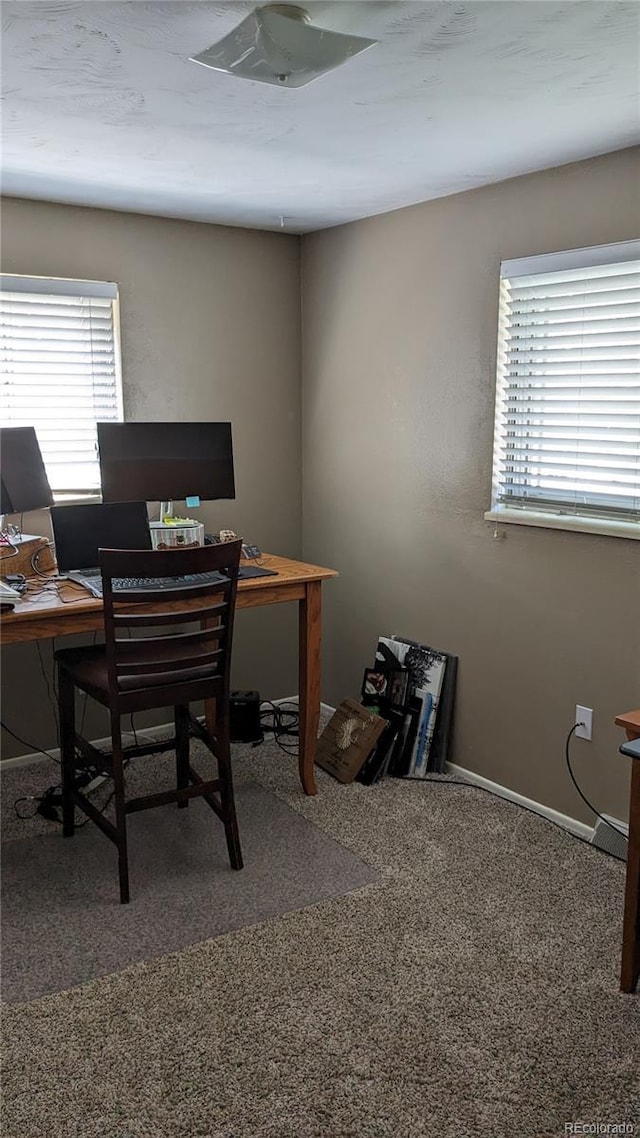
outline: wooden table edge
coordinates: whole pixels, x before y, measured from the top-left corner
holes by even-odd
[[[36,597],[18,605],[14,611],[2,614],[0,618],[0,643],[7,645],[55,636],[93,631],[102,625],[102,599],[87,596],[65,602],[59,599],[39,606]],[[276,569],[279,575],[239,580],[237,606],[240,609],[299,600],[303,597],[308,584],[338,577],[336,570],[271,554],[263,554],[259,563],[260,567]],[[81,590],[82,586],[69,582],[69,588]]]

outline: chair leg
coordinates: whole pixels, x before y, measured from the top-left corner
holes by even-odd
[[[223,809],[223,819],[228,850],[231,867],[235,870],[242,870],[243,864],[238,826],[236,814],[231,765],[229,719],[228,708],[224,712],[221,706],[217,726],[217,754],[219,777],[221,781],[221,801]]]
[[[120,716],[115,712],[111,712],[111,719],[112,755],[117,841],[119,867],[120,899],[121,903],[128,903],[130,898],[129,887],[127,837],[127,826],[126,822],[122,742]]]
[[[72,837],[75,832],[73,791],[75,782],[75,687],[72,678],[65,669],[58,667],[58,695],[60,730],[61,778],[62,786],[63,837]]]
[[[175,706],[175,742],[177,789],[187,789],[190,783],[189,766],[190,741],[189,736],[189,706]],[[189,804],[189,799],[178,802],[178,808],[186,808]]]

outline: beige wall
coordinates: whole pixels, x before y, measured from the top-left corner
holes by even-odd
[[[131,419],[232,420],[233,427],[237,497],[235,502],[208,503],[197,514],[210,530],[228,526],[267,549],[294,556],[300,553],[301,508],[300,487],[300,334],[299,240],[292,236],[11,199],[5,199],[2,210],[2,265],[4,272],[117,281],[120,291],[125,414]],[[265,698],[290,695],[297,689],[295,610],[290,606],[238,614],[233,685],[259,688]],[[55,746],[55,727],[35,643],[3,650],[3,719],[30,742],[43,747]],[[96,717],[88,722],[92,735],[106,734],[106,723]],[[25,748],[3,737],[3,754],[24,753]],[[41,532],[42,519],[24,516],[26,531]],[[50,673],[50,645],[43,645],[44,671]]]
[[[303,241],[303,545],[305,557],[336,566],[342,575],[331,587],[325,638],[326,696],[333,702],[358,693],[363,667],[371,664],[377,633],[403,634],[460,655],[453,761],[576,818],[590,819],[571,785],[564,766],[564,742],[578,703],[594,708],[594,740],[574,744],[575,765],[587,794],[606,811],[625,816],[629,767],[616,751],[622,734],[611,725],[614,714],[640,703],[640,544],[633,541],[515,526],[495,527],[483,520],[490,492],[499,270],[500,259],[634,238],[640,229],[638,151],[627,151],[431,202],[310,236]]]

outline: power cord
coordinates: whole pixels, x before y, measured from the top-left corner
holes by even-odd
[[[49,542],[47,544],[38,547],[31,556],[30,563],[31,568],[35,576],[46,579],[51,579],[51,573],[43,572],[38,566],[38,562],[41,555],[46,551],[50,551],[54,549],[53,543]]]
[[[31,751],[42,755],[48,759],[60,765],[60,760],[54,757],[54,756],[21,737],[11,729],[8,726],[4,721],[0,721],[0,726],[14,739],[30,749]]]
[[[499,793],[488,788],[469,781],[449,778],[446,774],[441,777],[431,775],[419,781],[428,782],[439,785],[454,785],[489,794],[512,806],[525,811],[548,823],[591,848],[599,851],[599,847],[595,847],[589,840],[580,836],[559,823],[531,807],[526,806],[522,803],[516,802]]]
[[[272,701],[263,701],[260,712],[260,721],[263,732],[273,734],[275,742],[287,755],[298,756],[298,744],[288,744],[282,740],[299,738],[299,711],[297,705],[276,704]]]
[[[48,820],[59,824],[63,823],[60,811],[62,807],[62,787],[59,783],[48,787],[41,795],[32,795],[22,796],[15,800],[14,809],[17,817],[21,820],[29,820],[38,814]],[[93,792],[103,785],[105,781],[112,779],[112,775],[95,767],[76,768],[74,783],[75,789],[79,790],[84,789],[86,794]],[[112,789],[100,810],[101,814],[105,812],[113,799],[116,789]],[[30,813],[21,812],[19,808],[23,802],[32,802],[36,804]],[[86,817],[81,821],[76,823],[76,828],[82,828],[90,819]],[[129,764],[130,759],[125,758],[124,763],[125,770]]]
[[[41,795],[21,796],[14,801],[14,809],[17,817],[22,820],[27,820],[38,814],[52,821],[61,822],[61,818],[57,811],[57,807],[61,806],[61,785],[57,784],[47,788]],[[76,768],[76,789],[88,786],[89,790],[96,789],[106,780],[111,777],[107,772],[94,766],[85,766]],[[13,738],[34,753],[38,753],[60,766],[60,760],[22,737],[12,730],[4,721],[0,721],[0,726]],[[31,813],[20,813],[19,805],[25,802],[33,802],[37,804]],[[113,792],[101,810],[104,812],[113,797]],[[90,784],[99,779],[93,789]],[[125,757],[125,765],[128,765],[128,761]],[[77,825],[85,825],[84,821]]]
[[[55,674],[52,663],[52,678],[50,680],[46,669],[40,641],[36,640],[36,646],[41,673],[45,684],[49,701],[52,709],[57,731],[59,735],[59,727],[57,697]],[[52,652],[55,652],[55,639],[51,638]]]
[[[58,784],[48,788],[39,796],[23,796],[14,802],[15,815],[21,820],[28,820],[39,815],[50,821],[62,824],[62,817],[60,812],[62,807],[62,786]],[[85,789],[86,794],[92,791],[91,784],[96,776],[89,770],[77,771],[74,783],[76,789]],[[29,801],[38,803],[30,814],[20,813],[19,804]],[[114,797],[115,789],[112,789],[106,800],[100,808],[100,813],[105,813]],[[80,821],[75,823],[75,828],[81,828],[91,820],[87,815]],[[103,783],[99,782],[93,789],[97,789]]]
[[[487,787],[480,786],[476,784],[462,780],[452,779],[445,775],[441,777],[427,776],[423,781],[444,785],[457,785],[484,792],[508,802],[538,817],[594,849],[599,849],[592,842],[569,830],[561,824],[532,808],[520,803],[515,803]],[[565,745],[565,760],[573,785],[581,798],[593,813],[626,840],[628,835],[613,824],[598,811],[583,793],[576,779],[571,765],[569,749],[571,740],[576,730],[582,724],[576,723],[571,729],[567,737]]]
[[[573,725],[567,737],[565,745],[565,758],[570,777],[575,788],[580,797],[593,813],[607,825],[627,840],[627,834],[614,825],[597,810],[585,795],[581,789],[576,779],[571,765],[569,749],[571,740],[577,728],[584,725],[578,722]]]

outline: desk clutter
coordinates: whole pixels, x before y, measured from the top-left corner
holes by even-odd
[[[343,701],[319,738],[316,759],[318,764],[342,782],[359,781],[369,786],[386,776],[417,779],[443,771],[449,755],[457,666],[456,656],[404,638],[380,636],[378,640],[373,667],[364,670],[359,703],[352,699]]]

